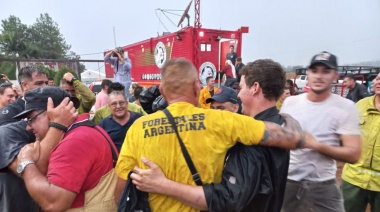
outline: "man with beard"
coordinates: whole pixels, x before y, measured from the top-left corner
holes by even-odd
[[[315,142],[309,149],[293,150],[290,153],[290,159],[288,177],[282,212],[300,212],[308,209],[311,211],[338,212],[344,212],[343,199],[336,178],[336,160],[348,163],[356,163],[360,157],[360,137],[361,133],[359,127],[358,112],[353,102],[331,92],[331,85],[338,78],[337,67],[337,56],[325,51],[315,55],[312,59],[307,71],[309,92],[300,95],[288,97],[284,102],[281,108],[281,112],[289,114],[299,122],[303,129],[311,133]]]

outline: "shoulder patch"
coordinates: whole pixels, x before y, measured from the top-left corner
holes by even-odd
[[[4,115],[9,113],[9,110],[5,109],[3,111],[2,109],[2,114],[4,114]]]

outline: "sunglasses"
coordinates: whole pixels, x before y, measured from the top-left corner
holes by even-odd
[[[45,112],[47,111],[44,110],[40,112],[34,116],[30,118],[25,118],[24,120],[27,124],[28,125],[30,126],[35,119],[40,115]]]

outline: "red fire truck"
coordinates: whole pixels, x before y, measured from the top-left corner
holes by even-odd
[[[217,72],[224,67],[226,59],[226,55],[229,51],[230,45],[233,45],[238,56],[241,56],[242,38],[242,34],[249,31],[249,27],[242,27],[234,31],[213,29],[202,28],[199,22],[200,0],[195,0],[195,19],[194,26],[188,26],[178,31],[166,34],[122,47],[127,57],[131,59],[132,63],[132,68],[131,73],[132,81],[146,87],[159,84],[161,79],[160,70],[165,61],[171,58],[176,58],[183,57],[193,62],[199,73],[199,79],[202,84],[205,84],[205,80],[208,76],[212,76],[217,80]],[[113,78],[114,71],[110,64],[105,63],[106,77]],[[191,1],[181,18],[178,25],[179,27],[186,17],[192,2]],[[106,54],[108,50],[103,53]]]

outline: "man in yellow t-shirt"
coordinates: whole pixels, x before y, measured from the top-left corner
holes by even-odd
[[[179,58],[167,61],[161,70],[162,81],[161,79],[160,91],[169,104],[167,108],[174,117],[180,135],[188,151],[201,178],[204,183],[220,182],[223,165],[227,150],[239,141],[247,145],[259,145],[274,146],[292,149],[302,146],[306,147],[310,144],[305,141],[303,132],[297,122],[286,116],[287,127],[283,128],[276,124],[254,120],[250,117],[219,110],[207,110],[197,107],[199,94],[199,83],[195,67],[188,60]],[[125,186],[128,174],[136,165],[142,168],[147,168],[140,159],[143,157],[147,157],[158,165],[162,170],[167,178],[184,184],[195,185],[191,173],[185,160],[175,133],[163,112],[159,111],[136,120],[127,133],[115,170],[119,177],[115,192],[117,200]],[[198,211],[170,197],[151,193],[149,197],[149,203],[152,211]]]
[[[206,79],[206,83],[207,85],[200,91],[199,98],[199,103],[200,107],[206,109],[210,109],[210,103],[207,103],[206,100],[214,95],[218,88],[214,87],[214,84],[215,82],[213,77],[207,77]]]

